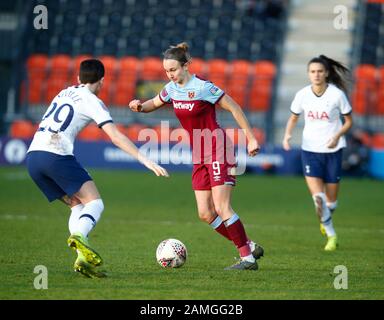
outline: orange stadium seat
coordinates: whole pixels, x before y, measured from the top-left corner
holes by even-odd
[[[358,114],[374,114],[377,112],[376,107],[378,102],[377,97],[378,73],[376,67],[372,65],[368,64],[361,64],[356,67],[354,71],[355,80],[355,84],[352,95],[352,100],[354,111]]]
[[[157,80],[161,80],[166,79],[165,72],[162,63],[161,59],[156,57],[144,57],[141,61],[141,71],[139,77],[142,80],[150,81]]]
[[[212,81],[215,85],[219,87],[225,91],[227,87],[227,80],[228,72],[229,70],[227,61],[226,61],[222,59],[212,59],[207,62],[207,76],[208,80]]]
[[[31,121],[27,120],[17,120],[13,121],[10,127],[10,135],[12,138],[27,139],[32,138],[37,129],[37,125],[34,125]]]
[[[48,56],[44,54],[33,54],[35,55],[31,55],[27,60],[27,68],[28,70],[33,69],[45,69],[47,66],[48,60]]]
[[[28,102],[32,104],[39,104],[42,100],[42,94],[44,91],[44,86],[47,73],[48,63],[48,56],[44,54],[36,54],[31,56],[27,59],[26,66],[28,83],[27,81],[28,98]]]
[[[140,67],[140,65],[141,61],[136,57],[132,56],[128,56],[120,58],[119,63],[120,74],[121,73],[123,73],[127,75],[131,75],[135,77],[137,77],[137,73]]]
[[[273,83],[273,79],[255,79],[252,86],[250,91],[249,108],[254,111],[267,111],[270,106],[272,95]]]
[[[117,67],[118,62],[116,58],[112,56],[101,56],[97,59],[101,60],[104,66],[105,70],[105,74],[104,79],[103,86],[99,94],[99,98],[107,105],[108,105],[112,102],[112,98],[114,94],[114,90],[115,74],[116,71],[118,66]]]
[[[379,79],[379,82],[377,94],[378,103],[377,108],[378,106],[377,113],[377,114],[382,115],[384,115],[384,65],[378,68]]]
[[[262,60],[263,61],[258,61],[254,63],[253,67],[253,71],[254,75],[257,75],[260,79],[261,77],[265,78],[272,79],[275,77],[276,73],[276,67],[274,63],[270,61],[266,61]]]
[[[356,80],[362,80],[364,79],[374,81],[377,79],[377,70],[375,66],[374,65],[366,64],[361,64],[356,67],[354,72]]]
[[[112,103],[117,106],[128,106],[128,104],[134,97],[135,93],[139,67],[141,62],[135,57],[122,57],[119,62],[119,70],[116,81],[115,91],[114,98]]]
[[[253,64],[252,71],[252,83],[250,91],[250,95],[249,106],[251,110],[258,111],[267,111],[271,103],[273,84],[276,73],[276,66],[272,62],[268,61],[258,61]]]
[[[202,78],[204,79],[206,75],[206,64],[204,60],[200,58],[193,58],[188,68],[190,73],[192,74],[196,74],[197,76]]]
[[[48,74],[49,74],[48,78],[46,82],[47,87],[45,93],[45,103],[49,104],[53,98],[57,95],[59,91],[70,85],[70,75],[72,67],[72,62],[71,58],[67,55],[61,54],[52,56],[49,60],[49,70]]]
[[[86,127],[78,134],[78,138],[81,140],[88,141],[97,141],[102,140],[102,129],[100,129],[97,125],[92,123]]]
[[[232,77],[239,78],[240,80],[243,79],[247,79],[249,75],[251,66],[251,64],[249,61],[240,59],[241,60],[235,60],[230,64],[231,76]]]
[[[228,93],[240,106],[245,107],[247,104],[247,97],[249,76],[251,64],[245,60],[234,60],[230,65],[230,76],[228,80]]]
[[[67,76],[71,70],[72,68],[72,60],[69,55],[62,54],[58,54],[53,56],[50,58],[50,69],[51,73],[59,74],[59,73],[63,75],[63,76]]]

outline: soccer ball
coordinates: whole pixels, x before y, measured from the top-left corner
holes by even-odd
[[[156,258],[158,262],[162,267],[167,268],[177,268],[183,266],[187,258],[187,250],[185,245],[180,241],[176,239],[167,239],[159,243],[156,252]]]

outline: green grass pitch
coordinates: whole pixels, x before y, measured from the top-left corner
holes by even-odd
[[[71,270],[75,255],[66,245],[69,210],[59,202],[49,204],[31,180],[24,168],[0,168],[0,299],[237,299],[244,300],[267,299],[384,299],[384,207],[383,203],[384,183],[375,180],[343,178],[338,208],[334,216],[334,224],[338,233],[340,245],[336,252],[323,252],[325,240],[321,235],[311,199],[302,177],[283,177],[248,175],[240,176],[233,195],[233,207],[240,216],[250,237],[264,246],[266,255],[259,261],[259,271],[236,272],[224,271],[223,268],[233,263],[237,252],[231,244],[198,219],[189,173],[173,173],[170,179],[158,178],[148,172],[90,170],[105,202],[105,210],[99,223],[91,234],[91,242],[105,260],[104,268],[110,273],[107,279],[87,279]],[[179,239],[187,245],[189,255],[186,264],[180,269],[162,269],[155,260],[155,251],[159,241],[171,237]],[[48,290],[34,289],[34,267],[42,264],[48,268]],[[340,264],[348,268],[347,289],[336,290],[334,286],[335,277],[334,268]]]

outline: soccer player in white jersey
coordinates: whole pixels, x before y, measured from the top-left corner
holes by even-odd
[[[122,150],[130,154],[158,176],[169,176],[165,169],[143,156],[132,142],[118,130],[104,104],[97,96],[103,84],[105,70],[101,61],[94,59],[81,61],[79,76],[79,85],[70,87],[63,90],[55,97],[44,115],[27,153],[27,167],[31,177],[50,202],[59,199],[71,208],[69,223],[70,236],[67,241],[69,246],[77,251],[77,258],[74,265],[74,270],[90,278],[106,277],[104,272],[100,271],[95,267],[102,264],[102,257],[89,245],[88,238],[89,234],[99,220],[104,209],[103,202],[96,186],[90,175],[77,161],[73,154],[74,141],[78,133],[92,121],[96,122],[100,128],[104,130],[114,144]]]
[[[233,156],[227,153],[228,141],[224,131],[216,121],[216,105],[230,112],[241,128],[245,130],[248,141],[248,154],[253,157],[259,152],[259,145],[240,106],[220,88],[216,87],[212,82],[203,80],[189,73],[188,68],[191,61],[187,43],[181,43],[176,46],[172,46],[164,52],[163,66],[170,81],[157,96],[144,102],[137,100],[131,101],[129,105],[133,111],[146,113],[154,111],[161,107],[172,107],[182,126],[189,134],[193,156],[192,187],[195,193],[199,218],[210,225],[214,230],[227,239],[233,242],[239,251],[240,259],[237,263],[225,269],[232,270],[258,270],[258,265],[256,260],[263,255],[263,248],[252,241],[248,238],[241,220],[231,207],[231,195],[236,178],[231,172],[234,166],[228,158]],[[210,148],[200,145],[202,138],[194,139],[195,131],[207,133]]]
[[[320,230],[322,234],[327,236],[327,242],[324,250],[329,251],[335,250],[338,244],[337,237],[332,220],[332,212],[337,208],[337,199],[341,175],[342,149],[346,147],[345,135],[352,125],[351,107],[346,96],[346,76],[350,71],[340,63],[323,55],[310,60],[308,64],[308,73],[311,84],[298,91],[291,105],[291,115],[287,123],[282,147],[286,150],[290,150],[290,141],[292,131],[296,125],[300,115],[304,114],[305,122],[302,139],[302,166],[308,188],[312,196],[317,214],[320,222]]]

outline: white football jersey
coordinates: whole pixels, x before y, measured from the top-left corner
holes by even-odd
[[[326,153],[335,152],[346,146],[346,141],[344,135],[340,138],[337,146],[331,149],[327,147],[329,140],[342,128],[342,123],[340,115],[346,115],[351,113],[352,109],[344,92],[330,83],[324,93],[320,96],[316,96],[313,92],[310,85],[298,91],[291,105],[291,112],[298,115],[304,113],[305,122],[302,139],[302,149],[306,151],[321,153]]]
[[[104,124],[113,121],[108,110],[105,106],[103,102],[84,85],[69,87],[61,91],[53,100],[44,115],[39,125],[39,128],[35,134],[28,151],[46,151],[61,155],[73,155],[74,141],[78,133],[92,121],[95,121],[100,128]]]

